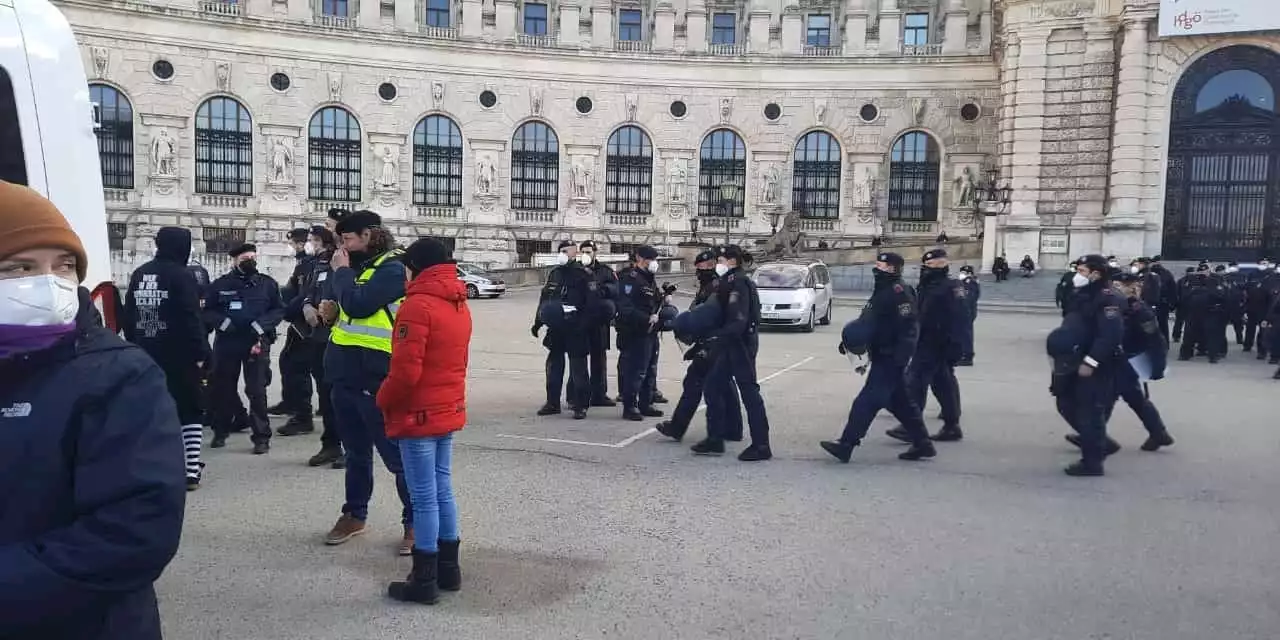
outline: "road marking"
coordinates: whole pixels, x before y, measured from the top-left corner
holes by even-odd
[[[604,443],[540,437],[508,434],[494,434],[498,437],[503,438],[586,446],[620,449],[630,445],[656,432],[656,428],[649,428],[644,431],[629,437],[617,443]],[[763,384],[775,378],[791,371],[812,361],[815,357],[811,356],[803,359],[760,379],[758,383]],[[706,404],[702,403],[695,410],[695,415],[706,408]]]

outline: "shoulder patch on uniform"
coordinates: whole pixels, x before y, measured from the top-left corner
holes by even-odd
[[[901,284],[895,284],[893,288],[894,292],[897,293],[901,293],[905,290]]]
[[[403,340],[407,339],[409,332],[409,326],[405,323],[401,323],[397,328],[397,332],[396,336],[398,340]]]
[[[898,305],[898,312],[900,316],[905,317],[912,315],[912,306],[909,302],[905,302]]]
[[[1118,307],[1109,305],[1103,308],[1104,316],[1108,319],[1113,319],[1119,316],[1120,311]]]
[[[633,289],[633,285],[629,284],[625,284],[623,288],[624,290],[624,294],[629,295],[630,295]]]

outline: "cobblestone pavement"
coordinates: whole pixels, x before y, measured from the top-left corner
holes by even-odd
[[[192,640],[471,638],[487,640],[857,638],[905,640],[1119,639],[1138,640],[1273,639],[1280,628],[1280,524],[1276,387],[1267,368],[1235,353],[1222,364],[1179,363],[1151,390],[1179,442],[1155,455],[1137,451],[1144,435],[1129,409],[1117,407],[1112,432],[1125,448],[1109,461],[1105,479],[1069,479],[1059,470],[1074,457],[1048,397],[1043,337],[1056,321],[1047,315],[995,314],[979,316],[977,367],[963,369],[966,441],[945,445],[933,462],[898,462],[899,446],[880,433],[894,423],[882,417],[849,466],[835,463],[816,444],[837,435],[860,379],[835,349],[837,329],[765,334],[759,359],[778,458],[751,466],[726,457],[694,458],[684,444],[665,442],[610,410],[595,409],[587,421],[533,416],[541,401],[543,352],[527,332],[533,293],[524,292],[499,300],[476,302],[469,426],[459,436],[454,462],[463,533],[464,589],[431,608],[387,602],[384,584],[405,574],[409,561],[394,556],[399,510],[389,475],[379,469],[370,533],[338,548],[321,544],[342,503],[342,471],[306,468],[317,437],[276,438],[270,456],[250,456],[247,436],[235,436],[226,449],[208,452],[209,473],[204,488],[190,496],[183,547],[158,586],[168,637]],[[681,373],[675,343],[663,343],[660,386],[674,399]]]

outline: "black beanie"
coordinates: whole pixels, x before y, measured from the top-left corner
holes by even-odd
[[[441,242],[433,238],[421,238],[405,249],[400,261],[408,267],[415,277],[420,273],[433,266],[453,262],[450,250]]]

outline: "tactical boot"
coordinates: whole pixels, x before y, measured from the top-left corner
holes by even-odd
[[[849,463],[855,445],[846,443],[839,441],[821,441],[820,446],[828,453],[836,458],[842,463]]]
[[[723,454],[725,449],[723,440],[716,438],[709,437],[692,446],[691,450],[695,455],[710,456],[719,456]]]
[[[622,417],[624,420],[640,422],[644,420],[644,415],[633,407],[628,407],[623,410]]]
[[[772,458],[771,448],[766,445],[761,445],[751,444],[738,455],[738,460],[746,462],[765,461]]]
[[[343,452],[340,446],[336,447],[322,447],[322,449],[308,460],[308,466],[313,467],[322,466],[343,459]]]
[[[561,409],[558,405],[546,404],[537,411],[537,416],[544,416],[555,415],[561,413]]]
[[[646,417],[664,417],[664,412],[651,406],[648,407],[644,407],[639,409],[640,414]]]
[[[587,416],[587,410],[584,408],[573,408],[573,420],[584,420]]]
[[[1122,447],[1118,442],[1107,436],[1104,448],[1104,455],[1109,456],[1119,452]],[[1067,434],[1064,439],[1075,446],[1080,448],[1080,438],[1079,434]]]
[[[944,425],[937,433],[931,436],[931,440],[938,442],[951,442],[963,440],[963,433],[959,425]]]
[[[657,404],[666,404],[670,401],[659,391],[655,390],[652,395],[652,403]]]
[[[287,406],[285,402],[282,401],[267,408],[268,414],[279,416],[292,414],[293,412],[291,407]]]
[[[925,440],[921,442],[915,443],[905,452],[899,454],[898,459],[906,461],[917,461],[926,458],[932,458],[936,456],[936,450],[931,440]]]
[[[290,417],[286,424],[280,427],[276,431],[277,434],[285,437],[313,433],[315,429],[312,417],[305,417],[299,414]]]
[[[913,438],[906,429],[905,427],[900,425],[886,431],[886,435],[902,442],[910,444],[913,442]]]
[[[268,442],[260,442],[254,444],[252,451],[253,455],[262,455],[268,453],[270,450],[270,446]]]
[[[607,397],[600,398],[594,399],[590,402],[592,407],[614,407],[618,404],[615,401]]]
[[[1158,451],[1161,447],[1173,445],[1175,441],[1167,431],[1162,431],[1158,433],[1150,435],[1146,441],[1141,446],[1141,450],[1151,452]]]
[[[438,563],[438,554],[426,552],[416,548],[412,550],[413,564],[412,570],[405,581],[398,581],[390,583],[388,587],[388,596],[396,600],[404,602],[413,602],[421,604],[435,604],[439,598],[437,581]]]
[[[439,589],[447,591],[460,591],[462,576],[461,577],[459,558],[459,549],[460,541],[452,541],[438,540],[437,583]]]
[[[210,443],[210,447],[216,449],[226,447],[227,435],[215,434],[213,438]]]
[[[670,438],[679,443],[683,439],[684,432],[678,431],[671,421],[664,421],[655,426],[655,430],[662,435]]]
[[[1068,476],[1083,477],[1104,476],[1104,470],[1101,463],[1088,464],[1083,461],[1079,461],[1070,465],[1063,470]]]

